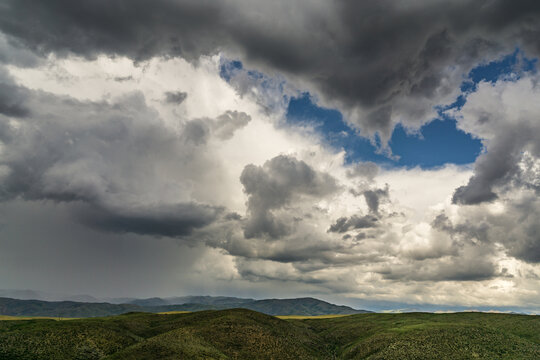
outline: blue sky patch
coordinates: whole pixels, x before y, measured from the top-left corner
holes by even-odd
[[[452,105],[442,107],[438,110],[444,110],[454,108],[460,108],[465,104],[467,94],[476,90],[477,84],[483,81],[493,83],[505,76],[512,74],[515,80],[519,79],[524,73],[536,73],[537,58],[528,59],[520,49],[516,49],[513,53],[505,56],[498,60],[479,65],[471,70],[467,78],[462,84],[460,88],[462,93]]]
[[[301,97],[295,98],[291,98],[288,105],[286,117],[289,124],[310,126],[322,135],[323,140],[332,147],[346,150],[346,162],[367,161],[391,163],[391,160],[385,156],[377,153],[377,149],[367,138],[359,136],[350,126],[346,124],[341,113],[336,110],[323,108],[315,105],[309,93],[303,93]]]
[[[243,69],[243,64],[239,61],[235,60],[229,61],[223,58],[220,60],[222,60],[220,66],[220,77],[229,82],[234,73],[235,70],[239,70]]]
[[[513,53],[505,56],[502,59],[489,62],[489,63],[480,65],[471,70],[468,77],[469,79],[468,85],[472,84],[474,89],[476,84],[482,81],[494,82],[500,79],[500,78],[509,74],[513,74],[516,78],[520,78],[523,73],[528,72],[536,72],[536,67],[537,59],[528,59],[520,49],[516,49]],[[467,87],[465,83],[461,88],[465,92],[464,86]]]
[[[307,124],[312,126],[321,134],[324,141],[333,147],[346,150],[346,162],[371,161],[397,166],[420,166],[426,168],[438,166],[448,163],[465,164],[473,162],[482,150],[482,145],[480,141],[457,129],[455,120],[448,118],[433,121],[423,126],[420,130],[422,136],[408,134],[400,124],[395,128],[390,141],[393,154],[401,157],[396,161],[392,160],[383,155],[377,153],[377,148],[367,139],[358,135],[353,129],[346,124],[340,112],[336,110],[322,108],[314,104],[309,94],[305,92],[301,97],[290,100],[287,112],[287,121],[291,124]]]
[[[421,136],[410,135],[406,133],[405,129],[399,124],[395,127],[391,140],[391,147],[394,154],[400,156],[400,159],[396,162],[398,165],[409,166],[419,165],[424,168],[434,167],[449,163],[458,164],[466,164],[474,162],[477,156],[481,153],[483,146],[480,140],[472,138],[470,135],[456,128],[456,120],[448,118],[437,119],[423,126],[420,130]]]
[[[513,79],[519,79],[524,72],[536,72],[537,59],[526,58],[520,49],[516,49],[513,53],[494,61],[477,66],[468,75],[461,87],[462,94],[450,105],[437,108],[439,116],[419,129],[418,133],[410,134],[399,124],[395,127],[390,142],[391,151],[400,158],[393,160],[377,152],[377,148],[369,139],[362,137],[358,131],[350,127],[344,120],[342,115],[338,110],[319,107],[308,92],[303,93],[298,97],[294,97],[289,100],[286,116],[287,123],[291,125],[310,126],[321,135],[322,140],[333,148],[346,151],[346,163],[361,161],[371,161],[389,166],[400,166],[430,168],[450,163],[455,164],[466,164],[473,163],[483,148],[481,141],[456,128],[456,121],[442,113],[450,108],[461,108],[466,101],[467,94],[475,90],[478,83],[482,81],[494,82],[511,74]],[[220,76],[229,82],[235,71],[243,69],[242,63],[238,61],[224,61],[221,66]],[[260,77],[261,73],[246,70],[249,76]]]

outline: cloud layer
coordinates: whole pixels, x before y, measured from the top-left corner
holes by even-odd
[[[35,0],[13,0],[5,2],[0,18],[0,28],[8,37],[7,41],[15,50],[5,61],[18,61],[16,54],[22,48],[29,47],[39,54],[75,54],[91,58],[99,54],[124,55],[137,60],[144,60],[156,56],[178,56],[194,60],[201,56],[224,51],[249,63],[286,73],[300,83],[311,87],[322,96],[324,102],[341,108],[349,119],[369,136],[377,132],[385,140],[389,139],[393,126],[399,122],[415,127],[434,117],[433,107],[452,101],[463,76],[476,64],[519,46],[536,55],[540,47],[538,42],[540,6],[533,1],[438,1],[427,4],[414,1],[386,1],[373,3],[344,0],[332,3],[305,1],[281,1],[264,4],[235,0],[221,2],[181,0],[173,1],[155,1],[150,8],[145,1],[77,1],[57,0],[45,3]]]
[[[347,298],[463,305],[516,305],[540,308],[540,231],[538,219],[540,212],[540,77],[533,72],[513,72],[493,82],[482,82],[463,93],[459,86],[470,69],[513,51],[517,45],[530,56],[538,56],[539,6],[534,1],[376,2],[279,1],[268,4],[231,0],[221,2],[199,1],[63,1],[12,0],[0,6],[0,220],[0,274],[21,273],[20,277],[0,277],[0,281],[15,287],[32,287],[77,266],[76,261],[63,263],[65,255],[79,260],[82,268],[55,291],[80,291],[75,285],[80,278],[92,290],[108,294],[128,277],[149,273],[164,279],[141,290],[136,283],[126,285],[126,293],[173,294],[171,287],[184,286],[180,292],[294,296],[313,294],[340,301]],[[378,133],[383,148],[398,122],[411,131],[432,120],[441,105],[453,103],[460,94],[465,104],[445,110],[460,129],[483,141],[484,151],[470,167],[448,165],[435,169],[381,167],[371,162],[346,163],[344,153],[330,148],[307,126],[287,125],[283,118],[289,95],[307,90],[318,96],[320,104],[335,107],[366,137]],[[248,77],[241,70],[228,82],[219,75],[226,59],[237,58],[256,70]],[[109,288],[104,288],[86,274],[94,268],[112,268]],[[18,270],[17,257],[43,264],[40,274],[30,275],[23,260]]]

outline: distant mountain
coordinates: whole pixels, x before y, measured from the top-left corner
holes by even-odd
[[[270,315],[302,315],[353,314],[369,312],[364,310],[358,310],[345,306],[340,306],[312,298],[286,299],[274,299],[258,300],[227,297],[192,296],[194,297],[176,298],[176,300],[156,298],[137,300],[137,303],[123,304],[65,301],[52,302],[36,300],[21,300],[9,298],[0,298],[0,314],[4,315],[19,316],[85,317],[90,317],[116,315],[128,312],[152,312],[185,311],[218,310],[236,308],[244,308],[264,313]],[[200,301],[200,303],[165,304],[170,301]]]
[[[347,306],[341,306],[333,304],[314,298],[298,298],[294,299],[272,299],[258,300],[243,304],[241,307],[270,315],[304,315],[309,316],[335,314],[350,314],[367,313],[370,311],[362,310],[357,310]]]
[[[89,295],[73,295],[71,296],[65,296],[67,297],[60,299],[55,300],[58,301],[65,301],[84,302],[89,302],[93,303],[100,302],[106,302],[99,299]]]
[[[222,306],[229,307],[229,305],[233,305],[235,307],[240,304],[249,303],[255,301],[254,299],[239,298],[235,297],[213,296],[186,296],[182,297],[177,297],[161,298],[157,297],[144,299],[135,299],[128,302],[128,303],[143,306],[156,306],[175,305],[190,304],[213,305],[220,307]]]
[[[127,304],[93,303],[67,301],[53,301],[53,302],[38,300],[21,300],[9,298],[0,298],[0,314],[4,315],[19,316],[39,316],[62,317],[92,317],[116,315],[134,311],[145,311],[137,305]]]
[[[364,313],[369,312],[364,310],[358,310],[345,306],[336,305],[320,300],[313,298],[277,299],[272,299],[258,300],[242,298],[230,297],[194,296],[185,296],[187,297],[138,299],[130,302],[130,304],[138,305],[151,312],[176,311],[182,311],[219,310],[235,308],[244,308],[270,315],[300,315],[309,316],[335,314],[351,314]]]
[[[128,304],[135,300],[137,300],[137,298],[129,297],[114,298],[108,297],[104,297],[106,298],[100,298],[98,302],[105,302],[115,304]]]
[[[157,297],[153,297],[155,298],[139,299],[135,299],[128,302],[130,304],[132,304],[140,306],[158,306],[171,305],[167,300]]]
[[[219,296],[187,296],[185,297],[181,297],[171,298],[167,300],[172,304],[181,304],[186,303],[211,305],[220,306],[225,306],[242,304],[249,303],[255,301],[254,299],[244,298],[231,297]]]

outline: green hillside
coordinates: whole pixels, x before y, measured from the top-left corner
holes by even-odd
[[[401,314],[364,314],[322,319],[281,319],[244,309],[227,310],[165,315],[161,314],[133,313],[113,317],[70,320],[66,321],[38,320],[0,321],[0,359],[211,359],[540,359],[540,317],[523,315],[472,313],[440,314],[417,313]]]
[[[342,359],[494,359],[540,359],[540,317],[527,315],[472,313],[437,314],[427,313],[405,313],[403,314],[365,314],[318,320],[303,319],[302,323],[323,339],[328,346],[333,349],[333,354]]]
[[[108,359],[262,359],[270,358],[281,359],[303,359],[316,358],[316,354],[313,333],[307,330],[280,319],[248,310],[236,309],[219,311],[204,311],[195,313],[166,315],[141,313],[134,313],[106,318],[80,319],[65,321],[41,320],[0,321],[0,359],[99,359],[112,354]]]

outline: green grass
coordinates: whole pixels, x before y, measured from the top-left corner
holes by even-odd
[[[540,359],[540,317],[520,315],[472,313],[438,314],[419,313],[397,314],[363,314],[335,317],[286,317],[282,319],[243,309],[171,314],[133,313],[111,317],[58,321],[43,319],[0,321],[0,359],[134,359],[373,359]]]
[[[182,314],[189,313],[192,311],[167,311],[163,312],[159,312],[158,314]]]
[[[303,323],[325,339],[325,342],[338,358],[349,359],[516,359],[540,359],[540,317],[521,315],[472,313],[439,314],[421,313],[410,313],[406,314],[363,314],[323,320],[304,320]]]
[[[324,319],[340,317],[349,316],[351,315],[338,314],[336,315],[328,314],[330,315],[315,315],[311,316],[303,315],[278,315],[275,317],[282,319],[303,319],[301,320],[308,319]]]

